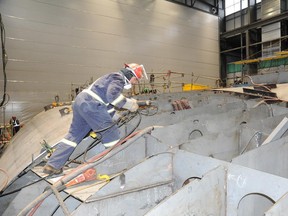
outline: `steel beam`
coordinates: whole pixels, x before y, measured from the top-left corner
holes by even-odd
[[[227,38],[244,32],[248,30],[264,26],[265,25],[266,25],[281,21],[282,20],[288,19],[288,12],[284,12],[280,14],[272,17],[270,18],[264,19],[253,23],[249,25],[244,26],[230,31],[225,32],[220,34],[220,38]]]

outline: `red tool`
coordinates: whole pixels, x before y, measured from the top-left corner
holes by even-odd
[[[66,184],[66,187],[68,187],[81,183],[85,181],[89,181],[93,180],[97,178],[96,173],[96,169],[92,168],[91,168],[87,170],[70,181]]]

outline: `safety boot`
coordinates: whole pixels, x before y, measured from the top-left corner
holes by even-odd
[[[43,173],[51,175],[55,174],[56,175],[61,174],[63,171],[62,167],[61,169],[56,169],[53,167],[47,164],[46,164],[43,169]]]

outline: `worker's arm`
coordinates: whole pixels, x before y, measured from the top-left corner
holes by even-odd
[[[107,87],[106,97],[108,102],[109,103],[119,108],[123,108],[122,107],[126,102],[126,98],[122,93],[124,86],[124,82],[123,77],[119,74],[114,74],[112,75],[111,75],[109,84]]]
[[[122,93],[124,86],[124,82],[123,77],[119,74],[114,74],[112,79],[107,88],[107,98],[108,102],[115,106],[119,108],[122,108],[130,110],[131,112],[135,112],[138,108],[137,100],[128,98],[125,97]]]
[[[139,107],[137,103],[137,100],[132,98],[126,98],[126,102],[123,106],[122,108],[126,109],[132,112],[136,112]]]

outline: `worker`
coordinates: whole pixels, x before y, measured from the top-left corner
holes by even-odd
[[[119,108],[127,109],[132,112],[136,112],[138,108],[137,100],[125,97],[122,93],[124,89],[131,89],[132,85],[144,77],[147,79],[147,75],[143,65],[133,63],[129,64],[125,64],[123,68],[119,71],[110,73],[99,78],[86,89],[79,93],[76,97],[72,107],[73,113],[72,121],[67,135],[59,143],[44,167],[43,172],[47,174],[60,174],[63,170],[65,164],[76,147],[88,133],[92,130],[98,135],[101,142],[106,148],[113,147],[120,139],[120,131],[118,127],[115,123],[119,117],[116,111]]]
[[[10,123],[12,130],[12,136],[14,136],[20,129],[20,122],[16,116],[12,116],[11,120],[10,118]]]

